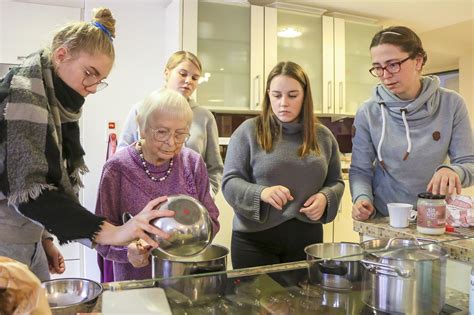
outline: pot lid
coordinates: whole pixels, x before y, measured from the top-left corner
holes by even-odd
[[[444,254],[439,250],[430,249],[424,246],[421,248],[399,248],[386,252],[378,253],[375,255],[381,258],[398,259],[414,261],[420,261],[437,260],[441,258]]]
[[[364,250],[372,255],[380,258],[384,258],[402,260],[420,261],[427,260],[436,260],[443,256],[447,256],[447,251],[440,246],[432,243],[425,244],[421,243],[415,238],[394,238],[390,239],[376,239],[363,242],[361,245]]]

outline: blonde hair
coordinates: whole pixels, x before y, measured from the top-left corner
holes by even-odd
[[[141,133],[149,126],[149,120],[151,115],[156,112],[165,115],[170,116],[177,119],[186,121],[188,129],[190,127],[193,117],[193,113],[185,97],[173,90],[164,88],[153,92],[145,98],[145,99],[139,107],[137,111],[137,121]]]
[[[317,138],[315,125],[318,121],[313,112],[313,103],[311,89],[309,79],[307,75],[299,65],[290,61],[278,63],[271,71],[268,76],[266,84],[266,91],[262,106],[262,110],[256,122],[257,128],[257,140],[261,147],[267,152],[272,151],[275,141],[278,140],[281,134],[281,124],[271,108],[271,104],[268,93],[272,80],[279,75],[283,75],[294,79],[300,83],[304,93],[304,97],[300,115],[303,125],[303,142],[297,152],[298,156],[303,157],[312,152],[319,155],[319,148],[317,142]]]
[[[174,53],[169,57],[169,58],[166,65],[166,69],[171,70],[175,68],[177,66],[184,61],[189,61],[195,65],[198,70],[202,73],[202,66],[200,61],[197,56],[190,52],[186,51],[178,51]]]
[[[66,47],[71,54],[74,55],[83,51],[91,55],[94,55],[98,53],[106,55],[114,61],[115,57],[115,53],[112,41],[115,36],[115,20],[111,12],[108,8],[97,8],[93,10],[93,16],[94,16],[90,22],[77,22],[68,24],[57,31],[54,35],[50,49],[50,53],[61,47]],[[104,30],[92,23],[100,23],[100,25],[104,27]]]

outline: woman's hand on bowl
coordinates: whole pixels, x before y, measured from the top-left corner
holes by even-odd
[[[149,264],[149,258],[152,248],[152,246],[148,244],[144,241],[139,239],[139,240],[133,242],[128,245],[127,250],[127,257],[130,263],[136,268],[144,267]]]
[[[167,196],[163,196],[153,200],[149,202],[141,212],[135,216],[125,224],[123,226],[130,230],[126,232],[128,232],[135,236],[133,239],[141,239],[154,248],[158,247],[159,244],[151,238],[149,234],[156,235],[157,236],[163,239],[167,239],[171,236],[154,226],[150,224],[150,221],[157,218],[164,217],[172,217],[174,214],[174,212],[169,210],[164,210],[156,211],[155,209],[160,204],[167,200]],[[150,234],[145,233],[147,232]]]
[[[129,243],[135,240],[141,239],[145,241],[154,248],[158,247],[158,243],[151,238],[149,234],[153,234],[157,235],[161,238],[166,239],[170,237],[168,234],[150,224],[153,219],[161,217],[172,217],[175,212],[168,210],[162,210],[158,211],[154,210],[158,205],[167,200],[167,196],[163,196],[150,201],[144,209],[126,223],[120,226],[115,226],[105,221],[101,230],[96,236],[94,240],[96,243],[105,245],[128,246]]]

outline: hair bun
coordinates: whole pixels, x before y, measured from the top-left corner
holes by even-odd
[[[111,12],[108,8],[102,7],[98,8],[93,9],[93,13],[94,17],[91,22],[98,22],[108,29],[110,33],[113,38],[115,38],[115,25],[116,21],[113,16]]]

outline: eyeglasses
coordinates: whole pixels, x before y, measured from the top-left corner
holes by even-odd
[[[385,69],[388,73],[393,74],[398,73],[401,69],[401,64],[410,59],[411,57],[412,56],[408,56],[408,57],[400,61],[396,62],[392,62],[388,64],[384,67],[380,66],[374,66],[368,70],[374,77],[381,77],[384,75],[384,71]]]
[[[172,133],[169,129],[165,128],[159,128],[157,129],[150,129],[153,133],[153,138],[155,141],[164,142],[169,140],[172,134],[173,134],[174,138],[174,142],[177,144],[181,144],[185,142],[189,139],[190,135],[189,133],[177,132]]]
[[[82,82],[83,86],[86,88],[92,87],[92,86],[96,85],[96,91],[100,91],[104,89],[108,86],[107,82],[103,80],[99,80],[96,75],[93,74],[88,70],[81,63],[80,65],[83,69],[85,73],[85,77]]]

